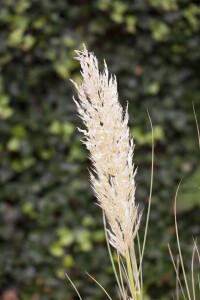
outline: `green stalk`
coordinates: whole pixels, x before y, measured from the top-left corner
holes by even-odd
[[[133,271],[133,267],[132,265],[129,250],[126,256],[127,271],[128,271],[129,282],[131,295],[133,300],[141,300],[140,295],[137,294],[135,283],[134,275]]]

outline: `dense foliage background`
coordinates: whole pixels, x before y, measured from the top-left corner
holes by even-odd
[[[85,299],[105,299],[103,292],[85,275],[85,271],[91,273],[111,294],[115,295],[115,283],[105,244],[101,213],[96,205],[89,185],[87,168],[89,164],[86,151],[80,141],[81,136],[75,128],[82,125],[76,114],[72,96],[75,92],[69,78],[79,80],[79,65],[73,58],[75,49],[81,49],[83,41],[101,60],[105,58],[111,71],[118,76],[120,99],[123,105],[129,100],[130,123],[131,131],[135,138],[135,161],[138,168],[137,183],[138,181],[137,201],[146,209],[150,180],[151,154],[151,132],[146,109],[150,111],[155,131],[155,169],[153,201],[144,267],[144,284],[150,299],[170,299],[175,285],[175,277],[167,248],[169,242],[175,250],[174,222],[172,210],[174,194],[180,178],[184,178],[178,204],[178,217],[184,255],[190,269],[192,237],[200,233],[199,212],[199,188],[200,172],[198,143],[192,107],[192,101],[195,105],[197,115],[200,119],[200,10],[199,1],[183,0],[56,0],[0,0],[0,181],[1,185],[0,194],[0,288],[17,287],[21,294],[22,300],[31,299],[51,300],[77,299],[64,274],[68,273]]]

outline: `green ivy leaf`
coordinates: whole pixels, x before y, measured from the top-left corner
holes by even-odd
[[[150,22],[150,26],[152,33],[154,39],[158,41],[165,41],[169,35],[170,31],[170,30],[169,26],[165,23],[161,21],[155,20],[151,20]]]
[[[11,131],[12,135],[19,139],[21,139],[25,138],[27,134],[26,130],[24,126],[20,124],[16,124],[18,125],[13,126]]]
[[[63,266],[67,268],[70,268],[74,266],[74,260],[72,256],[70,255],[65,255],[63,258]]]
[[[59,229],[58,233],[59,237],[59,241],[62,246],[70,246],[72,243],[73,245],[73,243],[75,239],[73,234],[68,228],[64,227],[63,227]]]
[[[52,256],[58,257],[62,257],[64,254],[64,250],[60,242],[61,241],[57,241],[53,243],[50,247],[49,251]]]
[[[19,139],[14,137],[10,139],[7,144],[7,148],[8,150],[13,152],[18,151],[20,150],[21,144]]]

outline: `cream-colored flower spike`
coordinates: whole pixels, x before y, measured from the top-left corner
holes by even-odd
[[[90,175],[93,188],[99,204],[104,211],[108,222],[110,226],[109,235],[109,241],[121,255],[126,256],[132,245],[136,234],[139,228],[141,215],[135,202],[135,175],[134,166],[132,160],[134,147],[132,138],[130,136],[128,125],[128,112],[123,110],[118,100],[117,83],[115,76],[109,75],[106,63],[104,61],[104,72],[99,72],[98,62],[95,56],[84,47],[84,51],[76,51],[77,56],[76,58],[80,63],[82,69],[81,74],[83,78],[82,83],[79,85],[73,82],[77,90],[79,101],[75,101],[80,115],[86,127],[86,130],[81,130],[84,134],[86,138],[84,142],[90,153],[90,157],[93,165],[92,171]]]

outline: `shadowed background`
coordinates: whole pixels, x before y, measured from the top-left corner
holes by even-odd
[[[0,292],[12,288],[13,294],[16,288],[22,300],[32,299],[36,300],[73,300],[78,299],[64,276],[67,271],[85,300],[106,299],[102,291],[85,274],[85,270],[93,275],[109,292],[116,299],[115,283],[106,248],[100,209],[94,204],[95,200],[89,184],[87,169],[90,165],[85,148],[80,141],[81,136],[75,128],[82,125],[76,113],[72,97],[75,92],[69,78],[80,80],[79,65],[73,58],[75,49],[82,49],[83,41],[90,51],[94,51],[101,63],[105,57],[110,71],[118,76],[120,100],[124,107],[129,101],[130,128],[135,140],[135,161],[138,171],[136,179],[138,184],[137,200],[145,209],[148,201],[151,161],[151,131],[146,110],[149,110],[154,127],[155,141],[155,171],[152,209],[144,265],[144,284],[150,299],[170,299],[175,286],[175,276],[168,252],[167,243],[171,245],[176,254],[173,214],[173,199],[179,179],[184,178],[178,202],[178,217],[184,256],[189,271],[192,242],[192,237],[200,234],[199,209],[199,192],[200,172],[198,142],[192,106],[192,101],[195,105],[197,116],[200,120],[200,10],[199,1],[183,0],[115,0],[72,0],[1,0],[0,7],[0,201]]]

